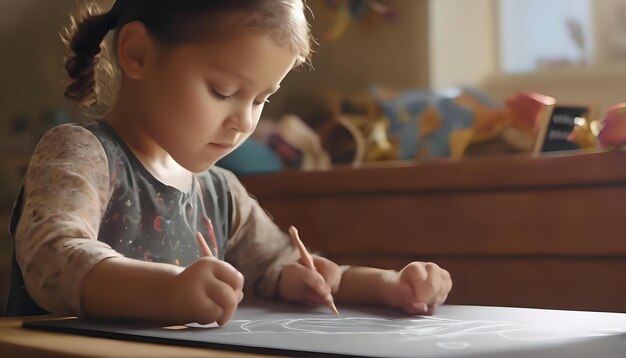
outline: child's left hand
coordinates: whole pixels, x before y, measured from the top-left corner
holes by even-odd
[[[409,314],[432,314],[437,307],[444,303],[452,287],[452,281],[449,272],[432,262],[412,262],[406,266],[400,271],[389,276],[388,284],[390,284],[386,290],[385,299],[387,305],[399,308]]]
[[[324,305],[328,301],[328,296],[337,291],[340,284],[342,272],[340,266],[329,260],[315,255],[311,255],[315,266],[316,270],[312,270],[303,265],[300,261],[288,264],[283,267],[278,285],[278,293],[282,299],[286,301],[297,302],[313,306]]]

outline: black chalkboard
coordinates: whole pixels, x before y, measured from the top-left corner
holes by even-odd
[[[174,327],[164,327],[118,322],[104,322],[73,319],[25,322],[24,327],[100,337],[158,343],[297,357],[361,357],[500,358],[585,358],[589,357],[624,358],[626,351],[626,314],[620,313],[568,311],[497,307],[443,305],[433,316],[407,316],[388,309],[362,306],[337,306],[341,315],[334,315],[326,307],[310,308],[278,302],[243,302],[226,326],[192,324]]]
[[[574,129],[577,118],[584,118],[588,117],[590,111],[588,107],[580,106],[555,106],[547,121],[543,126],[539,133],[538,141],[535,147],[535,154],[546,152],[564,151],[581,149],[577,144],[568,140],[568,137]]]

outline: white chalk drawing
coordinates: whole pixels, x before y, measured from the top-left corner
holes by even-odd
[[[471,346],[469,342],[438,342],[437,344],[436,342],[436,346],[443,349],[454,350],[461,350],[469,348]]]
[[[426,316],[413,319],[393,319],[368,317],[294,318],[255,320],[233,320],[229,324],[241,330],[237,331],[230,330],[219,334],[228,335],[253,334],[292,334],[373,335],[394,338],[400,342],[406,342],[426,340],[435,340],[438,348],[450,350],[463,350],[471,347],[470,343],[465,340],[473,336],[481,336],[492,335],[514,341],[549,341],[606,336],[625,333],[626,329],[620,331],[611,329],[602,330],[592,329],[568,328],[568,324],[560,322],[540,322],[540,324],[526,324],[507,321],[460,320]],[[188,327],[210,327],[191,323]]]

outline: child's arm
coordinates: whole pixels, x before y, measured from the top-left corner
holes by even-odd
[[[453,283],[448,272],[433,263],[413,262],[409,264],[399,272],[368,267],[350,267],[345,270],[333,262],[324,258],[313,255],[314,260],[317,271],[310,270],[298,263],[292,263],[284,266],[280,279],[278,291],[282,299],[316,305],[323,305],[327,293],[332,293],[336,302],[354,304],[381,305],[400,309],[409,314],[430,314],[445,301]]]
[[[232,206],[232,214],[231,233],[225,252],[225,259],[238,269],[245,276],[245,287],[244,292],[253,294],[254,296],[271,298],[276,295],[277,281],[284,265],[297,261],[299,257],[298,250],[292,245],[288,236],[278,228],[269,216],[251,196],[235,176],[231,172],[218,168],[214,168],[224,175],[229,186]]]
[[[35,151],[24,180],[24,193],[19,220],[15,235],[17,261],[20,267],[28,293],[38,305],[52,313],[107,318],[129,318],[148,319],[173,323],[227,321],[242,297],[243,276],[228,264],[212,258],[202,258],[184,270],[175,266],[139,261],[126,258],[98,239],[99,226],[110,196],[111,186],[107,156],[99,140],[87,129],[73,125],[55,127],[43,137]]]
[[[140,261],[123,257],[104,260],[99,263],[88,273],[83,282],[82,299],[83,314],[87,316],[96,317],[153,320],[163,324],[177,324],[191,322],[205,324],[217,322],[220,326],[229,320],[243,297],[243,276],[229,264],[214,258],[201,258],[185,269],[173,265]]]
[[[412,262],[406,266],[399,272],[392,270],[384,270],[366,267],[351,267],[343,273],[340,285],[335,297],[338,302],[381,305],[400,309],[409,314],[432,314],[437,307],[444,303],[452,287],[452,281],[449,273],[434,263]]]
[[[109,258],[123,256],[104,243],[97,240],[99,224],[110,193],[109,170],[107,156],[98,139],[87,129],[73,125],[61,125],[47,132],[36,147],[23,182],[22,210],[18,213],[19,221],[14,235],[16,259],[21,270],[28,293],[39,306],[50,312],[59,314],[80,315],[81,282],[89,270],[99,261]]]

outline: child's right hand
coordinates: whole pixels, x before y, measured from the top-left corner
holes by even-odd
[[[173,302],[180,311],[181,318],[188,322],[196,322],[202,324],[208,324],[214,322],[221,326],[230,320],[243,296],[243,289],[244,279],[243,275],[228,263],[212,257],[201,257],[175,277],[170,291],[174,296]]]
[[[325,305],[329,299],[332,300],[332,293],[336,292],[340,284],[342,272],[340,266],[329,260],[316,255],[311,255],[316,269],[314,270],[310,269],[303,264],[301,258],[299,261],[288,264],[283,267],[278,284],[278,293],[280,298],[286,301],[297,302],[312,306]]]

